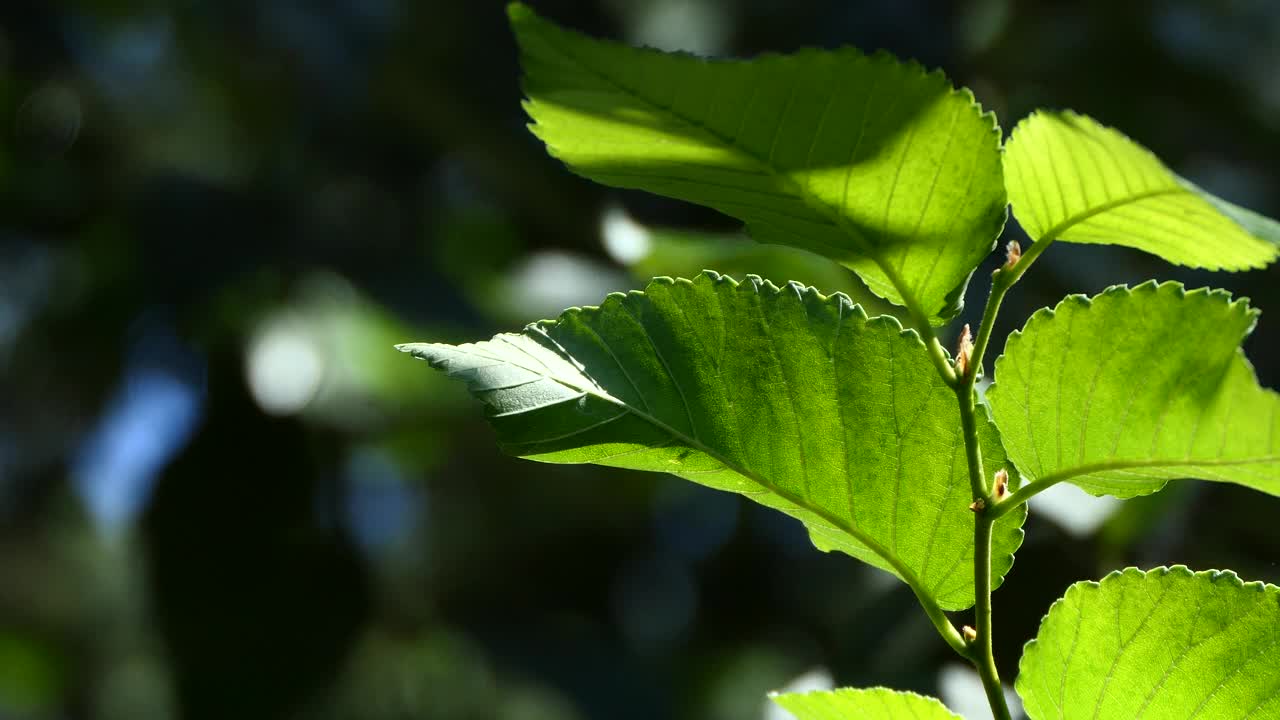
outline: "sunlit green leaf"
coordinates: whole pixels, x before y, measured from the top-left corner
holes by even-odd
[[[1100,582],[1075,583],[1051,609],[1022,657],[1016,688],[1031,720],[1061,720],[1111,718],[1162,720],[1166,718],[1220,720],[1280,718],[1280,588],[1256,582],[1244,584],[1234,573],[1213,571],[1193,573],[1184,566],[1142,572],[1132,568],[1109,575]]]
[[[881,54],[870,57],[850,48],[832,52],[806,51],[790,56],[768,55],[749,61],[708,60],[594,40],[543,21],[522,5],[512,5],[510,15],[521,48],[533,131],[574,171],[603,184],[644,190],[705,205],[745,221],[756,240],[802,247],[853,267],[876,293],[899,304],[913,305],[935,323],[954,315],[971,271],[991,250],[1004,222],[1006,202],[995,118],[983,114],[968,91],[954,89],[943,75]]]
[[[1034,240],[1124,245],[1144,250],[1176,264],[1218,270],[1235,270],[1262,267],[1275,259],[1280,243],[1280,224],[1209,194],[1171,172],[1153,153],[1116,131],[1080,114],[1040,111],[1017,124],[1006,148],[1004,164],[1008,195],[1018,222]]]
[[[486,342],[464,345],[414,344],[401,347],[463,381],[485,404],[501,445],[512,454],[549,462],[586,463],[668,472],[714,488],[736,492],[802,520],[819,548],[840,550],[901,577],[944,609],[960,609],[973,604],[973,527],[965,453],[955,396],[938,376],[919,337],[888,317],[870,319],[844,296],[825,296],[795,283],[780,289],[755,277],[743,284],[709,273],[692,280],[656,279],[645,291],[610,295],[599,308],[570,309],[562,316]],[[1021,537],[1022,514],[1005,518],[996,526],[993,577],[998,581],[1009,568]],[[990,468],[1000,467],[1005,458],[993,425],[980,425],[981,442]]]
[[[951,712],[938,700],[913,693],[892,690],[885,688],[843,689],[803,693],[781,694],[772,696],[773,701],[794,715],[797,720],[850,720],[856,718],[875,718],[879,720],[964,720],[959,716]]]
[[[1280,396],[1261,387],[1238,346],[1255,324],[1256,312],[1222,291],[1186,290],[1178,283],[1147,283],[1132,289],[1117,286],[1092,299],[1072,295],[1054,309],[1037,312],[1022,331],[1010,337],[1004,355],[996,362],[996,383],[986,395],[1010,456],[1025,476],[1036,483],[1066,479],[1090,492],[1125,497],[1155,492],[1172,478],[1195,478],[1236,483],[1280,496]]]

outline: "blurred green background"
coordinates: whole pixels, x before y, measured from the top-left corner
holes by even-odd
[[[485,0],[7,1],[0,15],[0,719],[330,718],[476,720],[770,720],[763,693],[791,684],[886,685],[945,695],[958,710],[977,697],[903,585],[850,559],[817,553],[795,521],[671,477],[524,462],[500,456],[478,409],[457,387],[390,348],[396,341],[479,339],[643,283],[652,274],[690,275],[705,267],[866,295],[848,274],[804,254],[751,244],[726,217],[668,200],[592,186],[553,162],[523,126],[515,51],[500,2]],[[598,36],[722,56],[851,44],[939,65],[999,115],[1005,128],[1035,107],[1072,107],[1125,130],[1202,187],[1271,215],[1280,215],[1280,7],[1271,0],[1127,2],[672,0],[535,0],[545,15]],[[1280,582],[1280,500],[1228,486],[1176,482],[1162,494],[1122,505],[1061,492],[1036,503],[1013,574],[996,596],[998,656],[1006,679],[1044,611],[1068,584],[1129,564],[1236,568],[1244,578]],[[1242,276],[1188,273],[1126,249],[1060,245],[1046,255],[1007,304],[999,336],[1064,295],[1157,276],[1235,289],[1267,311],[1247,348],[1267,386],[1280,382],[1280,286],[1275,268]],[[966,320],[981,306],[994,257],[971,284]]]

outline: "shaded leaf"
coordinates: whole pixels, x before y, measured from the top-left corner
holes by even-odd
[[[648,253],[629,264],[628,270],[641,282],[660,276],[682,277],[695,275],[705,268],[714,267],[720,272],[733,276],[756,274],[779,285],[794,281],[806,286],[820,287],[827,291],[843,293],[870,315],[892,314],[907,327],[912,327],[912,318],[899,307],[892,305],[870,292],[853,272],[816,254],[788,246],[756,243],[741,233],[716,233],[657,227],[647,228],[636,225],[639,231],[644,232],[648,245]]]
[[[949,711],[939,700],[909,692],[896,691],[885,688],[839,689],[835,690],[773,695],[772,700],[795,716],[796,720],[849,720],[855,718],[875,718],[879,720],[964,720],[959,716]]]
[[[658,278],[642,292],[609,295],[599,308],[568,309],[558,320],[532,324],[522,332],[467,345],[412,344],[401,347],[465,382],[485,404],[501,445],[512,454],[549,462],[590,463],[671,473],[717,489],[736,492],[802,520],[819,549],[839,550],[899,576],[944,609],[961,609],[973,604],[973,528],[966,460],[955,396],[935,372],[920,337],[887,317],[871,318],[841,295],[827,297],[793,283],[781,289],[754,277],[742,284],[707,272],[693,281]],[[996,525],[993,576],[997,584],[1009,568],[1021,537],[1021,512]],[[979,434],[990,467],[999,467],[1005,458],[993,425],[983,421]]]
[[[807,50],[791,56],[768,55],[749,61],[710,60],[594,40],[543,21],[522,5],[512,5],[510,15],[522,52],[532,129],[571,170],[602,184],[643,190],[704,205],[744,221],[757,241],[801,247],[853,267],[877,295],[914,307],[936,324],[956,314],[971,271],[990,251],[1004,224],[1006,200],[994,116],[983,114],[968,91],[954,89],[943,75],[881,54],[869,57],[851,48],[830,52]]]
[[[1118,718],[1132,719],[1197,718],[1218,720],[1280,718],[1280,587],[1243,582],[1232,572],[1209,571],[1193,573],[1183,565],[1144,572],[1131,568],[1110,574],[1100,582],[1075,583],[1051,608],[1034,639],[1025,649],[1015,687],[1031,720]]]
[[[1236,270],[1263,267],[1275,259],[1280,243],[1280,224],[1214,196],[1174,174],[1152,153],[1115,130],[1077,113],[1039,111],[1017,124],[1007,145],[1004,160],[1009,199],[1020,225],[1035,240],[1124,245],[1149,252],[1175,264],[1217,270]]]
[[[1146,283],[1135,288],[1113,287],[1097,297],[1070,296],[1055,308],[1038,311],[1021,331],[1012,335],[996,365],[996,383],[986,394],[1010,457],[1028,479],[1039,483],[1066,479],[1092,493],[1126,497],[1158,491],[1170,478],[1193,478],[1236,483],[1280,496],[1280,396],[1261,387],[1238,346],[1255,325],[1256,312],[1222,291],[1196,290],[1188,292],[1179,283]]]

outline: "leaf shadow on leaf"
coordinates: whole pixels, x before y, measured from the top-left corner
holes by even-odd
[[[944,75],[881,53],[866,55],[851,47],[832,52],[805,50],[793,55],[767,54],[753,60],[712,60],[598,41],[514,11],[525,71],[526,109],[535,122],[529,127],[572,172],[606,185],[646,191],[708,206],[745,222],[756,241],[800,247],[838,261],[859,273],[876,294],[903,305],[918,301],[928,316],[946,321],[957,312],[972,269],[991,251],[1007,217],[997,127],[967,90],[955,90]]]
[[[709,271],[692,280],[656,278],[641,292],[611,294],[598,307],[570,308],[558,318],[529,325],[522,334],[461,346],[419,344],[401,347],[470,385],[472,393],[486,405],[500,444],[509,453],[544,462],[587,463],[670,473],[712,488],[733,492],[801,520],[819,550],[841,552],[902,577],[925,601],[943,610],[962,610],[973,604],[973,514],[969,509],[968,471],[957,407],[951,391],[933,371],[921,338],[887,315],[872,318],[842,295],[828,296],[793,283],[780,288],[753,275],[741,283]],[[991,576],[997,585],[1012,565],[1026,511],[1019,510],[997,521]],[[996,428],[983,416],[977,431],[991,468],[1006,464]]]

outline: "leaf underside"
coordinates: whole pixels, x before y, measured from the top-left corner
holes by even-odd
[[[1031,720],[1061,720],[1110,718],[1145,719],[1259,720],[1280,718],[1280,587],[1258,583],[1244,583],[1232,572],[1209,571],[1193,573],[1183,565],[1144,572],[1132,568],[1106,576],[1101,582],[1076,583],[1051,607],[1034,640],[1025,648],[1016,687]]]
[[[1280,243],[1280,224],[1209,194],[1173,173],[1152,153],[1115,130],[1077,113],[1039,111],[1020,122],[1013,131],[1003,156],[1008,196],[1019,223],[1033,240],[1124,245],[1149,252],[1175,264],[1217,270],[1237,270],[1263,267],[1275,259]]]
[[[878,720],[963,720],[960,716],[951,712],[937,699],[912,693],[882,688],[845,689],[774,695],[772,700],[800,720],[849,720],[855,718],[874,718]]]
[[[1256,312],[1222,291],[1186,290],[1178,283],[1147,283],[1134,288],[1114,287],[1096,297],[1070,296],[1054,309],[1038,311],[1021,331],[1012,335],[996,365],[996,382],[986,395],[1010,458],[1030,481],[1067,479],[1091,493],[1128,497],[1156,492],[1171,478],[1192,478],[1235,483],[1280,496],[1280,396],[1260,386],[1239,345],[1255,324]]]
[[[746,222],[750,235],[762,242],[795,246],[830,257],[855,270],[875,293],[900,305],[914,305],[936,325],[955,315],[971,272],[991,250],[1006,218],[1006,201],[995,118],[983,113],[967,90],[955,90],[943,75],[881,54],[867,56],[849,47],[833,52],[806,50],[794,55],[766,55],[750,61],[711,60],[595,40],[546,22],[522,5],[513,5],[509,13],[521,50],[532,130],[572,171],[605,185],[643,190],[708,206]]]
[[[843,295],[827,296],[792,283],[781,289],[754,277],[742,284],[708,272],[693,280],[655,279],[644,292],[611,295],[597,308],[568,309],[558,320],[530,325],[523,333],[467,345],[414,344],[401,347],[467,383],[472,393],[485,403],[500,443],[511,454],[548,462],[589,463],[670,473],[714,488],[735,492],[802,520],[819,549],[841,551],[896,574],[949,611],[973,605],[973,514],[968,510],[969,480],[957,406],[952,392],[935,373],[921,339],[889,317],[869,318]],[[992,573],[996,585],[1011,566],[1025,512],[1019,511],[996,524]],[[1001,467],[1005,458],[993,425],[983,421],[979,433],[989,468]]]

